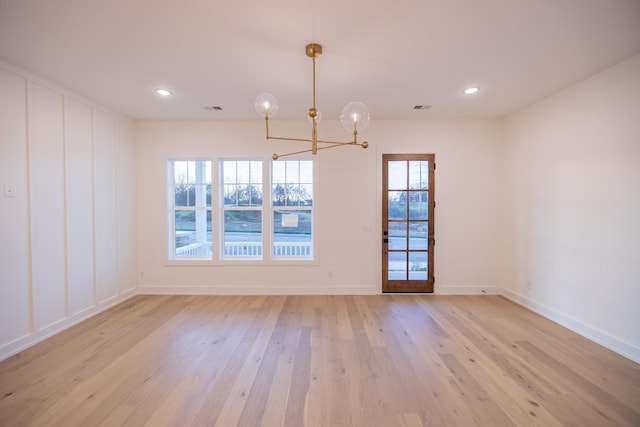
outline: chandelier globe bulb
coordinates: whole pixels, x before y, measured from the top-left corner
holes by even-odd
[[[261,117],[265,118],[267,117],[272,118],[277,112],[279,107],[277,100],[274,95],[267,93],[263,93],[258,96],[254,104],[256,111]]]
[[[370,119],[370,114],[368,108],[364,103],[355,101],[357,102],[351,102],[344,107],[340,116],[340,121],[345,129],[350,132],[356,131],[357,132],[364,130],[368,126]]]

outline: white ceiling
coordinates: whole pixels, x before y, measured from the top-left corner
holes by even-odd
[[[311,60],[305,56],[304,46],[311,41],[323,44],[324,54],[317,61],[317,105],[325,119],[337,118],[343,105],[355,99],[368,104],[373,119],[397,119],[502,117],[577,82],[640,52],[640,0],[316,0],[0,0],[0,57],[8,61],[136,119],[203,119],[222,120],[259,119],[252,106],[257,94],[271,91],[280,102],[279,119],[303,119],[311,102]],[[462,89],[470,85],[480,86],[480,92],[473,97],[463,96]],[[153,93],[159,87],[170,89],[175,95],[162,99]],[[224,111],[206,111],[204,106],[220,105]],[[434,106],[427,110],[413,110],[417,104]]]

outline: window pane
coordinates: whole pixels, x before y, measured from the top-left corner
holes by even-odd
[[[409,252],[409,280],[427,280],[427,267],[428,265],[427,252]]]
[[[286,258],[305,258],[309,259],[313,257],[313,247],[312,224],[313,210],[309,207],[313,206],[313,160],[281,160],[272,162],[271,202],[274,208],[272,212],[272,256]],[[292,207],[287,209],[282,207]]]
[[[428,222],[409,222],[409,249],[414,250],[427,250],[427,242]]]
[[[279,209],[273,211],[273,227],[274,231],[273,248],[273,256],[294,257],[312,257],[313,253],[312,238],[312,210],[291,210]]]
[[[300,183],[313,183],[313,162],[311,161],[300,161]]]
[[[301,184],[300,187],[300,204],[303,206],[309,206],[313,205],[313,185],[311,184]]]
[[[286,161],[286,182],[289,183],[295,183],[299,182],[299,161]]]
[[[406,248],[407,227],[407,222],[388,222],[388,250],[404,250],[408,248]]]
[[[409,170],[410,188],[415,189],[428,190],[428,183],[429,161],[409,161]]]
[[[286,206],[286,189],[284,184],[276,184],[272,186],[272,204],[275,206]]]
[[[389,219],[396,219],[403,220],[407,219],[407,191],[388,191],[388,211]]]
[[[211,205],[211,201],[210,184],[197,184],[193,186],[193,195],[191,200],[189,200],[193,203],[189,206],[195,206],[200,207],[209,206]]]
[[[223,184],[234,184],[237,182],[236,178],[237,174],[236,167],[236,161],[222,161],[223,177]]]
[[[195,190],[194,186],[189,184],[183,183],[177,183],[174,188],[175,190],[175,206],[194,206],[195,202]]]
[[[262,186],[260,185],[255,185],[255,184],[249,186],[250,201],[250,205],[253,206],[262,206]]]
[[[175,257],[206,257],[211,258],[211,210],[201,210],[197,211],[191,210],[177,210],[175,213],[174,225],[175,233]]]
[[[227,206],[237,206],[237,186],[235,185],[224,185],[224,205]]]
[[[211,259],[211,160],[196,159],[192,160],[168,160],[169,180],[169,204],[171,208],[169,220],[171,225],[168,238],[173,244],[169,254],[170,258],[204,258]]]
[[[410,191],[409,194],[410,205],[409,214],[409,218],[413,220],[424,220],[428,219],[428,211],[427,207],[428,197],[428,193],[424,191]]]
[[[224,235],[223,250],[224,256],[229,257],[239,256],[262,257],[262,210],[224,210]]]
[[[407,161],[388,161],[388,189],[394,189],[398,190],[407,189]]]
[[[285,167],[286,161],[272,161],[272,184],[284,184],[286,179]]]
[[[407,252],[388,252],[388,280],[407,280]]]
[[[250,161],[237,161],[237,184],[246,184],[250,182]]]
[[[236,197],[238,206],[262,206],[262,198],[261,187],[253,185],[239,185],[236,189]]]
[[[260,161],[251,161],[250,164],[250,182],[254,184],[261,184],[262,182],[262,162]]]
[[[226,160],[221,162],[223,170],[223,180],[224,202],[225,206],[262,206],[262,163],[259,161],[248,161]]]
[[[174,171],[174,181],[176,184],[180,183],[182,184],[193,183],[195,179],[195,175],[193,169],[193,161],[174,161],[173,167]],[[191,168],[189,166],[191,162]]]

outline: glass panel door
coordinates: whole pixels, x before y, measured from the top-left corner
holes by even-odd
[[[435,167],[433,154],[412,155],[387,154],[383,156],[383,227],[382,231],[383,245],[383,281],[382,292],[433,292],[433,263],[434,229],[433,225],[434,197],[434,173]]]

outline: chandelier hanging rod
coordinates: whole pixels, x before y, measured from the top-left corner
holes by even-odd
[[[312,107],[308,109],[307,114],[312,123],[312,130],[310,139],[288,137],[281,137],[271,136],[269,132],[269,119],[275,115],[278,110],[278,106],[276,98],[272,94],[264,93],[258,96],[254,105],[258,113],[265,118],[266,139],[282,140],[286,141],[305,142],[311,143],[311,148],[306,150],[297,151],[279,155],[274,153],[272,157],[275,161],[280,157],[293,155],[311,152],[314,156],[318,150],[333,148],[346,145],[356,145],[366,149],[369,146],[367,142],[358,143],[357,139],[358,131],[364,129],[367,125],[370,119],[368,108],[362,102],[352,102],[346,105],[339,117],[343,125],[349,132],[353,131],[353,140],[345,142],[329,141],[317,139],[317,124],[320,118],[320,114],[316,107],[316,72],[315,61],[322,53],[322,46],[318,44],[313,43],[307,45],[305,48],[306,55],[312,59]],[[318,144],[330,144],[319,148]]]

